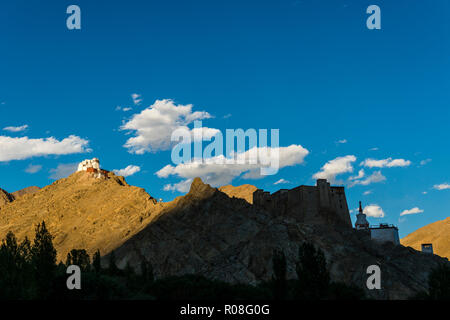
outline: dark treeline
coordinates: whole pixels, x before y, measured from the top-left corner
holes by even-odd
[[[322,251],[307,242],[301,245],[296,266],[297,279],[288,281],[286,257],[282,251],[275,251],[273,257],[274,277],[269,281],[263,282],[256,286],[245,284],[229,284],[221,281],[211,280],[199,275],[177,276],[155,279],[151,264],[143,259],[138,273],[128,264],[124,270],[117,268],[114,252],[109,255],[109,267],[102,269],[99,250],[91,258],[84,249],[75,249],[68,253],[66,262],[57,263],[57,253],[53,245],[52,237],[43,222],[37,226],[34,241],[26,239],[19,244],[14,234],[10,232],[0,245],[0,300],[102,300],[121,299],[144,300],[302,300],[366,299],[362,289],[331,281],[326,260]],[[427,299],[449,299],[450,271],[449,266],[442,266],[430,274],[430,294],[422,293],[414,298]],[[77,265],[81,271],[81,290],[68,290],[66,283],[69,276],[66,272],[69,265]]]

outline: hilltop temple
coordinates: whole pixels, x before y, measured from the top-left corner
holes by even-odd
[[[109,171],[101,169],[100,166],[100,162],[98,158],[94,158],[90,160],[88,160],[88,159],[81,162],[78,166],[77,172],[86,171],[84,172],[95,174],[93,175],[97,178],[106,177]]]

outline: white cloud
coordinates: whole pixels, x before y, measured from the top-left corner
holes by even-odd
[[[424,195],[428,193],[429,192],[425,191],[421,193],[424,194]]]
[[[359,165],[371,168],[378,167],[376,168],[393,167],[405,167],[410,165],[411,161],[403,159],[394,159],[390,158],[377,160],[375,159],[370,159],[370,158],[365,160]]]
[[[437,190],[443,190],[450,189],[450,184],[446,183],[441,184],[435,185],[432,187]]]
[[[414,208],[407,210],[402,211],[400,214],[400,216],[414,214],[423,213],[424,211],[424,210],[417,208],[419,207],[414,207]]]
[[[383,218],[385,215],[384,211],[383,210],[379,205],[375,204],[371,204],[369,205],[364,207],[363,212],[369,217],[379,218]]]
[[[273,184],[275,185],[282,184],[286,184],[290,183],[290,182],[282,178],[283,179],[280,179]]]
[[[142,101],[141,95],[136,93],[132,93],[134,94],[131,94],[131,99],[132,97],[133,102],[135,105],[139,105]]]
[[[32,174],[39,172],[42,168],[42,165],[34,165],[30,164],[25,170],[25,172]]]
[[[344,144],[348,142],[347,139],[341,139],[343,140],[338,140],[337,143],[342,144]]]
[[[171,136],[174,131],[178,129],[184,129],[189,130],[186,126],[196,120],[211,118],[210,114],[204,111],[198,112],[192,112],[192,105],[177,105],[170,99],[156,100],[154,104],[135,115],[121,127],[121,130],[125,130],[135,133],[134,137],[128,139],[124,146],[128,149],[130,153],[141,154],[148,152],[160,150],[169,150],[175,143],[171,141]]]
[[[182,180],[181,182],[174,184],[168,184],[164,186],[164,191],[176,191],[184,193],[188,192],[192,183],[193,179],[185,179],[187,180]]]
[[[4,131],[15,132],[21,132],[26,130],[29,126],[27,125],[21,125],[23,126],[13,127],[15,126],[10,126],[3,128]]]
[[[358,180],[364,177],[365,175],[364,169],[363,169],[359,170],[359,171],[357,176],[352,176],[347,179],[351,181],[354,180]]]
[[[362,194],[364,195],[368,195],[374,193],[370,190],[366,191]]]
[[[227,119],[231,117],[233,115],[230,113],[225,115],[224,114],[223,119]]]
[[[225,162],[227,159],[222,155],[206,159],[203,162],[195,160],[189,163],[183,163],[176,166],[168,165],[156,172],[156,175],[161,178],[166,178],[170,176],[177,176],[186,180],[173,185],[166,185],[164,190],[177,190],[183,192],[186,190],[187,180],[199,177],[205,182],[210,184],[215,187],[229,184],[233,179],[243,175],[242,178],[247,179],[255,179],[265,177],[260,174],[260,169],[267,166],[260,163],[255,164],[251,164],[246,160],[244,164],[230,163]],[[273,148],[257,148],[258,154],[269,153],[270,155],[274,154],[278,151],[279,168],[301,164],[309,151],[304,148],[300,145],[292,145],[287,147]],[[236,155],[237,159],[249,159],[253,151],[255,151],[253,148],[245,152]]]
[[[133,109],[130,107],[125,107],[117,106],[115,110],[118,111],[123,111],[125,112],[130,111]]]
[[[0,136],[0,161],[21,160],[37,156],[56,155],[64,155],[78,153],[90,152],[90,149],[87,149],[88,141],[76,136],[72,135],[60,141],[52,137],[47,138],[31,139],[27,137],[16,137]]]
[[[78,165],[78,163],[70,163],[68,164],[60,164],[56,167],[58,168],[50,169],[50,171],[48,171],[52,174],[48,177],[51,179],[56,179],[54,180],[65,178],[77,171]]]
[[[362,185],[366,186],[370,184],[375,183],[381,182],[386,180],[386,177],[382,175],[381,171],[376,171],[366,178],[361,180],[356,180],[351,183],[350,186],[351,187],[355,185]]]
[[[117,175],[121,176],[126,177],[133,175],[141,170],[140,166],[130,165],[123,169],[114,169],[113,172]]]
[[[348,155],[344,157],[338,157],[334,159],[329,161],[323,166],[322,166],[321,170],[313,175],[313,179],[327,179],[331,183],[335,183],[337,175],[350,172],[353,172],[353,168],[352,163],[356,161],[356,157],[353,155]]]
[[[423,166],[432,161],[432,159],[428,158],[429,159],[425,159],[420,161],[420,165]]]
[[[380,149],[378,147],[374,147],[368,150],[372,151],[377,151]]]

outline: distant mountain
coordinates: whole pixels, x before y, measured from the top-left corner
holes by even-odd
[[[16,199],[27,194],[33,194],[39,191],[40,189],[39,187],[35,186],[31,186],[14,192],[12,194]]]
[[[417,250],[421,251],[421,244],[429,243],[433,244],[433,249],[434,253],[442,257],[450,258],[450,217],[446,218],[446,219],[429,224],[415,231],[402,239],[401,240],[401,244],[405,246],[409,246]]]
[[[123,269],[127,264],[139,271],[142,259],[148,260],[153,266],[156,277],[196,273],[210,278],[235,283],[242,282],[255,284],[262,280],[272,279],[273,271],[272,259],[274,250],[282,249],[286,253],[288,278],[296,277],[295,264],[298,257],[298,249],[302,242],[309,241],[323,250],[329,264],[332,279],[365,288],[367,267],[376,263],[382,268],[383,290],[365,290],[370,297],[384,299],[404,299],[422,290],[427,290],[427,278],[430,271],[445,260],[435,255],[426,254],[391,243],[380,244],[369,239],[365,234],[356,231],[346,224],[335,224],[329,219],[334,209],[323,212],[319,210],[313,219],[285,208],[283,212],[267,211],[250,203],[253,186],[213,188],[198,178],[193,180],[189,193],[166,203],[158,202],[143,189],[128,185],[124,178],[110,172],[100,176],[87,172],[76,172],[67,178],[59,180],[37,191],[19,197],[11,202],[12,196],[2,190],[0,196],[4,203],[0,208],[0,239],[4,238],[8,231],[13,231],[20,241],[26,236],[33,239],[35,226],[43,220],[54,237],[54,244],[58,252],[58,259],[64,260],[71,249],[86,249],[91,256],[98,248],[103,256],[102,263],[107,265],[109,253],[114,250],[118,266]],[[314,201],[308,205],[319,206]],[[305,206],[304,211],[313,208]]]
[[[226,194],[231,198],[236,197],[236,198],[240,198],[245,200],[252,205],[253,201],[253,194],[257,189],[257,187],[247,184],[243,184],[245,185],[237,186],[237,187],[230,185],[223,186],[219,188],[219,192],[220,191]]]

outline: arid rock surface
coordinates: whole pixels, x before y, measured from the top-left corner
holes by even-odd
[[[442,257],[450,258],[450,217],[446,218],[446,219],[432,223],[421,228],[415,231],[402,239],[401,240],[401,244],[405,246],[409,246],[417,250],[421,251],[421,245],[427,243],[433,244],[433,249],[434,253]]]
[[[255,284],[272,277],[272,258],[274,249],[283,249],[287,257],[289,278],[296,278],[295,265],[298,255],[298,249],[302,242],[311,241],[325,253],[333,280],[346,282],[364,288],[368,276],[365,271],[369,265],[376,264],[381,267],[383,290],[366,291],[369,296],[381,299],[405,299],[422,290],[427,290],[427,278],[430,271],[440,263],[448,263],[448,261],[435,255],[424,254],[413,249],[388,243],[380,244],[368,239],[366,235],[347,227],[324,223],[305,223],[294,214],[289,212],[280,213],[268,212],[249,203],[249,187],[228,187],[222,192],[205,184],[198,177],[193,181],[189,193],[166,203],[158,203],[143,189],[128,185],[123,178],[110,173],[106,177],[98,179],[88,172],[77,172],[33,193],[24,195],[11,202],[0,205],[0,238],[4,238],[8,231],[13,231],[21,241],[26,236],[33,239],[35,226],[44,219],[53,236],[59,259],[64,260],[68,251],[74,248],[86,250],[92,255],[98,248],[103,256],[103,262],[106,266],[109,253],[114,249],[118,266],[124,268],[128,263],[138,271],[143,258],[152,263],[156,277],[194,273],[234,283],[242,282]]]

